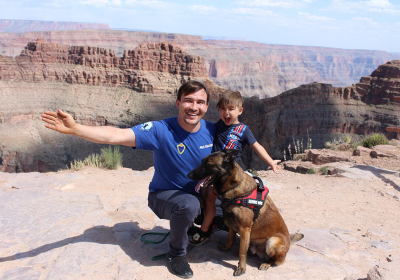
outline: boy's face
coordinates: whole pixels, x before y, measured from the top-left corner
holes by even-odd
[[[239,110],[238,106],[234,105],[223,105],[225,106],[219,108],[219,114],[224,123],[229,126],[233,124],[237,124],[239,123],[238,116],[242,114],[243,110],[243,108],[240,108]]]

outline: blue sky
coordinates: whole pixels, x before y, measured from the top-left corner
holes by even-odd
[[[91,0],[0,0],[0,19],[14,19],[56,21],[90,22],[107,23],[112,28],[120,28],[150,30],[163,32],[210,36],[241,38],[245,40],[276,44],[331,47],[349,49],[381,50],[400,53],[400,0],[281,0],[230,0],[215,1],[203,0]]]

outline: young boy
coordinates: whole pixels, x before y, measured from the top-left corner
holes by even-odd
[[[216,152],[225,149],[238,149],[242,150],[248,144],[265,162],[269,164],[274,172],[278,174],[278,164],[281,160],[273,160],[262,146],[257,142],[249,128],[244,124],[239,122],[238,117],[243,113],[243,99],[241,95],[238,91],[229,91],[222,96],[221,96],[217,104],[217,108],[221,119],[216,124],[216,130],[212,152]],[[200,228],[196,228],[193,237],[190,241],[193,245],[199,245],[205,242],[210,237],[215,226],[212,222],[216,212],[215,202],[218,195],[213,188],[211,184],[210,186],[201,189],[201,197],[205,200],[206,204],[204,215],[204,220]],[[195,187],[198,188],[205,180],[203,180]],[[240,153],[237,158],[238,161]]]

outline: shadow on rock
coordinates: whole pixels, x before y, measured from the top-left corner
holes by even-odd
[[[400,188],[396,183],[391,180],[387,179],[383,174],[387,174],[400,176],[398,171],[394,171],[378,168],[373,166],[365,165],[355,165],[351,168],[356,168],[361,170],[370,172],[376,176],[377,177],[381,179],[385,182],[389,183],[394,189],[400,192]]]
[[[0,257],[0,263],[9,261],[20,260],[26,258],[32,258],[55,249],[65,247],[80,254],[91,255],[97,255],[101,249],[97,246],[77,246],[75,245],[92,243],[101,244],[116,245],[120,247],[127,256],[145,266],[166,266],[165,261],[151,261],[152,257],[168,252],[169,248],[169,236],[166,237],[164,241],[158,244],[156,242],[161,240],[165,237],[161,235],[146,235],[144,238],[155,243],[150,243],[142,241],[141,236],[146,233],[166,233],[169,231],[163,227],[157,226],[148,231],[140,228],[137,222],[127,222],[123,223],[118,223],[111,227],[105,226],[97,226],[87,229],[83,234],[71,237],[55,242],[43,245],[28,251],[18,253],[10,256]],[[224,231],[220,231],[213,234],[209,242],[199,247],[194,247],[188,244],[188,252],[187,256],[189,263],[208,263],[205,265],[220,265],[232,270],[232,274],[236,267],[226,261],[238,261],[238,257],[240,237],[237,238],[230,251],[220,251],[217,246],[226,242],[228,238],[228,233]],[[248,257],[247,265],[257,267],[259,266],[260,262],[257,258],[253,256]],[[104,257],[111,257],[105,254]],[[85,252],[81,252],[83,247]],[[75,253],[70,255],[77,255]]]

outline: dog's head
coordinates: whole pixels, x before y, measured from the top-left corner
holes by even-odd
[[[189,179],[196,181],[202,180],[210,176],[210,177],[206,185],[213,184],[219,183],[221,179],[224,175],[229,174],[231,169],[235,167],[235,161],[236,157],[240,152],[240,150],[230,149],[226,149],[221,151],[213,153],[205,157],[202,161],[201,165],[194,169],[187,175]]]

